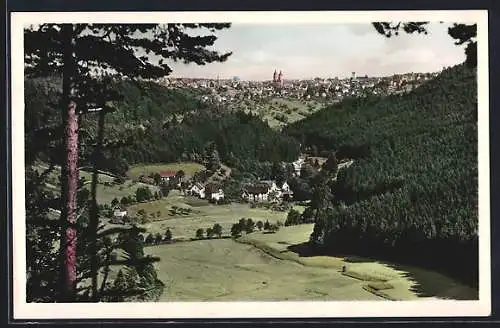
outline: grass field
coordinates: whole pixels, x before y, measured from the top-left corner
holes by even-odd
[[[119,200],[124,196],[135,195],[137,188],[142,187],[148,187],[153,193],[160,190],[157,186],[151,185],[146,184],[138,182],[134,182],[131,180],[126,180],[124,184],[107,186],[99,183],[97,190],[97,199],[99,204],[110,204],[113,199],[116,198]]]
[[[363,289],[360,281],[352,278],[343,276],[334,269],[303,266],[295,262],[276,259],[251,246],[237,243],[230,239],[222,240],[206,240],[150,247],[145,248],[146,253],[159,257],[163,260],[156,264],[160,278],[166,283],[167,287],[160,301],[242,301],[327,300],[379,300],[383,299]]]
[[[316,255],[311,251],[303,243],[307,241],[313,229],[313,223],[282,228],[276,234],[268,234],[257,232],[243,236],[237,241],[252,245],[277,258],[296,262],[308,267],[332,268],[338,270],[344,265],[346,269],[346,275],[365,282],[364,287],[379,290],[372,285],[384,284],[385,288],[381,292],[390,299],[401,300],[410,300],[424,297],[429,298],[460,299],[477,299],[478,295],[476,290],[460,283],[442,274],[419,268],[407,266],[401,266],[370,259],[365,259],[353,256],[337,257]]]
[[[274,212],[264,209],[253,209],[247,204],[242,204],[234,203],[226,205],[214,205],[210,204],[205,200],[183,196],[178,190],[172,190],[168,196],[157,201],[137,204],[127,208],[131,216],[141,209],[145,210],[148,213],[156,213],[160,211],[160,217],[155,217],[155,221],[143,225],[149,232],[154,233],[159,232],[163,234],[168,227],[171,231],[174,238],[190,238],[194,237],[197,229],[201,228],[205,229],[211,227],[218,222],[222,227],[224,235],[229,235],[232,224],[237,222],[242,218],[251,218],[255,221],[261,220],[264,222],[268,219],[270,223],[283,222],[286,220],[287,212]],[[171,211],[173,206],[186,209],[190,211],[188,215],[178,214],[172,215]]]
[[[151,164],[143,164],[132,166],[127,173],[127,176],[131,178],[131,179],[135,179],[142,175],[147,177],[151,173],[158,173],[162,171],[172,171],[176,172],[180,170],[184,171],[187,177],[192,176],[194,173],[204,169],[204,166],[200,164],[191,162],[181,162],[179,163]]]
[[[252,112],[258,114],[265,120],[266,120],[271,128],[279,128],[285,125],[299,120],[317,111],[324,106],[320,103],[314,100],[309,101],[287,98],[270,98],[261,103],[252,100],[248,100],[240,104],[241,109],[247,112]],[[275,115],[283,114],[286,118],[286,123],[280,121],[275,118]]]

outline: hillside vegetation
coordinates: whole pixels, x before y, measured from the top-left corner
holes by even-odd
[[[116,82],[114,89],[123,96],[122,100],[115,104],[116,111],[105,116],[105,143],[119,141],[123,144],[119,147],[109,147],[100,160],[100,169],[124,175],[132,164],[167,163],[179,161],[188,161],[200,163],[215,151],[222,161],[230,166],[237,166],[246,161],[266,161],[270,162],[289,161],[296,159],[299,153],[299,145],[293,138],[284,136],[273,130],[256,115],[230,111],[200,102],[196,91],[189,89],[170,89],[153,82],[124,80]],[[56,77],[49,80],[26,80],[26,110],[28,130],[37,128],[46,124],[59,124],[59,111],[56,100],[60,93],[60,82]],[[92,144],[97,134],[97,117],[94,113],[80,117],[80,136],[83,144]],[[92,148],[82,147],[82,165],[88,165]]]
[[[477,88],[475,71],[463,66],[457,66],[446,70],[435,79],[423,85],[407,95],[378,98],[351,99],[321,111],[287,128],[287,133],[303,141],[305,146],[336,150],[338,157],[350,157],[355,159],[355,164],[339,173],[337,181],[332,187],[334,200],[328,211],[325,219],[317,222],[311,240],[317,245],[330,251],[358,253],[389,257],[444,268],[455,276],[462,278],[477,286],[478,248]]]

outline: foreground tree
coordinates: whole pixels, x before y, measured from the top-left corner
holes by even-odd
[[[221,238],[222,234],[222,226],[220,224],[216,223],[215,223],[212,229],[214,234],[218,236],[218,238]]]
[[[209,49],[217,38],[213,33],[217,30],[228,28],[230,24],[50,24],[42,24],[26,28],[24,32],[25,68],[26,75],[32,77],[55,75],[62,76],[62,93],[60,97],[61,125],[55,129],[57,133],[50,135],[45,132],[53,127],[42,127],[38,136],[43,135],[49,136],[47,141],[60,140],[59,155],[53,158],[56,162],[64,152],[64,160],[58,162],[61,166],[60,262],[61,276],[60,287],[62,294],[61,301],[74,301],[76,297],[77,256],[76,252],[77,242],[76,222],[78,217],[76,200],[78,177],[78,143],[79,137],[78,116],[87,112],[89,108],[100,108],[104,111],[113,111],[109,103],[118,99],[120,95],[110,88],[112,78],[135,78],[154,79],[168,75],[173,70],[165,63],[168,58],[175,61],[192,62],[201,65],[208,63],[225,61],[231,53],[220,54],[216,51]],[[91,203],[93,209],[88,230],[91,235],[89,252],[92,275],[92,299],[98,302],[98,291],[97,280],[99,265],[97,251],[98,228],[97,205],[94,194]],[[100,138],[96,138],[99,140],[93,161],[96,169],[102,149],[98,149],[107,143]],[[190,36],[189,29],[209,29],[212,34],[203,36]],[[105,122],[103,111],[101,122]]]

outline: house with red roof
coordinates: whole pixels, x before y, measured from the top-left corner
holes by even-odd
[[[176,172],[174,171],[162,171],[159,173],[161,178],[162,182],[168,182],[172,181],[175,177],[176,176]]]

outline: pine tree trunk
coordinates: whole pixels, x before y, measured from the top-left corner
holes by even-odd
[[[61,201],[62,205],[61,216],[62,229],[61,240],[62,266],[62,291],[64,302],[73,301],[75,297],[76,281],[76,255],[77,233],[75,225],[76,221],[77,189],[79,176],[77,168],[78,152],[78,119],[76,113],[76,104],[72,102],[68,106],[67,117],[67,121],[65,133],[65,162],[62,167],[61,180],[62,188]]]
[[[70,302],[75,301],[76,295],[76,256],[77,234],[76,228],[77,192],[79,176],[77,168],[78,156],[78,119],[76,109],[76,105],[72,100],[74,91],[73,86],[75,73],[74,62],[74,52],[73,25],[69,24],[64,24],[62,28],[64,52],[63,93],[63,103],[66,107],[62,113],[62,124],[65,128],[63,153],[64,155],[64,162],[61,166],[61,238],[60,243],[61,265],[61,300],[65,302]]]

